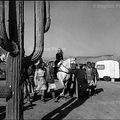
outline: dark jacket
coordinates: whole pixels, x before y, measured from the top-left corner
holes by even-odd
[[[81,83],[87,83],[86,77],[86,73],[85,70],[77,69],[76,73],[75,77],[76,76],[78,82]]]
[[[50,67],[52,66],[46,68],[46,81],[49,83],[54,83],[54,67]]]
[[[57,53],[56,56],[55,66],[57,66],[58,63],[62,60],[63,60],[63,54],[61,53]]]
[[[56,60],[61,61],[59,60],[63,60],[63,54],[59,53],[57,53],[56,56]]]

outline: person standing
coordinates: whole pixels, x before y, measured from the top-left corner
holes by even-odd
[[[46,78],[47,86],[48,92],[49,90],[51,94],[54,101],[55,101],[55,91],[56,87],[54,77],[54,62],[49,62],[47,67],[46,68]]]
[[[91,62],[87,62],[87,64],[86,71],[88,84],[89,96],[94,95],[95,89],[95,83],[93,79],[94,79],[93,76],[92,72],[93,68],[92,70],[92,66]]]
[[[35,65],[30,65],[27,70],[28,75],[28,79],[30,87],[30,92],[32,93],[34,90],[35,86],[34,79],[35,69]]]
[[[37,92],[41,91],[41,101],[45,102],[45,92],[47,88],[46,85],[45,74],[46,70],[44,66],[44,63],[40,63],[42,64],[38,64],[35,72],[35,77],[33,78],[37,79],[38,86],[36,87],[35,92]]]
[[[97,86],[97,82],[99,79],[99,75],[97,69],[95,68],[95,64],[96,63],[92,62],[92,72],[93,80],[95,84],[95,88]]]
[[[78,85],[78,100],[81,96],[82,98],[87,88],[87,77],[86,72],[83,68],[83,64],[82,66],[81,64],[79,69],[77,69],[76,73],[76,77]]]
[[[93,81],[92,70],[91,62],[88,61],[87,63],[86,70],[86,74],[89,87],[91,85]]]

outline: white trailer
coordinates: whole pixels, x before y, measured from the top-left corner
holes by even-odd
[[[114,82],[114,80],[120,78],[119,67],[119,62],[118,61],[110,60],[104,60],[96,62],[96,67],[98,71],[99,77],[100,78],[104,78],[104,79],[109,77],[110,79],[111,77],[111,81]]]

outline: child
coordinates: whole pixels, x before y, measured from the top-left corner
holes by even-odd
[[[35,74],[35,79],[37,79],[38,86],[37,87],[35,90],[37,92],[39,92],[41,89],[41,101],[45,102],[45,91],[47,87],[46,86],[45,74],[46,70],[45,71],[44,63],[40,64],[42,65],[37,65],[37,68]]]

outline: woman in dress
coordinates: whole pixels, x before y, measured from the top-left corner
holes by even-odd
[[[37,86],[35,90],[36,93],[37,91],[37,93],[41,91],[41,101],[45,102],[45,92],[47,88],[46,85],[45,74],[46,70],[44,66],[44,63],[37,65],[36,72],[35,70],[35,75],[34,79],[38,80],[37,81]]]

